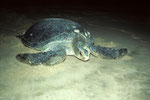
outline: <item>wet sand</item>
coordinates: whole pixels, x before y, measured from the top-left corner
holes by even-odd
[[[150,96],[150,61],[149,63],[150,55],[149,51],[150,47],[150,42],[145,40],[139,35],[137,31],[131,30],[132,28],[126,27],[127,23],[130,24],[128,21],[120,18],[118,16],[108,12],[89,12],[91,11],[81,12],[69,11],[69,10],[62,12],[58,12],[54,9],[49,11],[48,9],[40,14],[31,11],[27,13],[22,13],[14,11],[8,10],[9,11],[1,10],[0,36],[0,100],[149,100]],[[114,60],[110,60],[97,58],[91,55],[89,61],[83,62],[72,56],[68,56],[66,60],[62,63],[54,66],[32,66],[21,63],[16,60],[15,56],[19,53],[32,52],[37,52],[33,50],[24,46],[19,39],[15,38],[15,35],[23,34],[33,23],[41,19],[46,18],[51,18],[58,17],[70,19],[79,23],[85,27],[89,30],[94,38],[97,45],[100,45],[110,47],[122,48],[126,47],[128,49],[129,53],[122,58]]]

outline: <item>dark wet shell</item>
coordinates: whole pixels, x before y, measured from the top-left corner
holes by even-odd
[[[26,31],[21,40],[22,40],[22,41],[26,46],[33,47],[37,48],[42,46],[52,41],[57,41],[59,38],[59,41],[64,40],[62,41],[66,40],[66,42],[68,37],[72,37],[73,35],[74,30],[76,29],[80,30],[81,33],[84,33],[86,30],[79,24],[70,20],[57,18],[49,18],[51,19],[46,19],[38,22],[34,24]]]

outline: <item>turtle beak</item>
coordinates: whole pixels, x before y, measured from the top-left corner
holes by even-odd
[[[86,55],[82,57],[81,60],[86,62],[87,61],[89,60],[89,54],[87,57]]]
[[[89,55],[85,55],[84,57],[83,55],[83,61],[88,61],[89,59]]]
[[[77,58],[85,62],[89,60],[89,56],[84,56],[86,55],[82,56],[84,55],[76,55]]]
[[[85,58],[82,60],[87,61],[89,60],[89,57],[83,57]]]

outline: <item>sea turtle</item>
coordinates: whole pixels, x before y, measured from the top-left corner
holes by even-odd
[[[22,43],[26,46],[41,51],[37,53],[31,53],[19,54],[15,57],[21,62],[26,63],[32,65],[46,65],[50,66],[55,65],[64,61],[67,55],[71,55],[74,56],[83,61],[85,61],[89,60],[90,54],[91,54],[97,57],[101,57],[111,59],[113,59],[121,57],[128,53],[126,48],[122,48],[118,49],[106,47],[99,46],[95,46],[93,38],[90,33],[84,27],[77,23],[67,19],[57,18],[48,18],[50,19],[45,19],[38,22],[32,25],[25,33],[25,34],[17,36],[17,37],[21,39]]]

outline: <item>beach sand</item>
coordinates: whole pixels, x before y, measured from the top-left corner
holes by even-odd
[[[40,11],[35,12],[31,9],[26,12],[22,13],[18,11],[12,10],[7,10],[3,9],[0,14],[1,18],[0,29],[0,100],[149,100],[150,96],[150,55],[149,51],[150,47],[150,41],[145,40],[142,36],[139,35],[138,31],[134,31],[132,23],[127,19],[116,15],[109,12],[103,12],[81,11],[81,12],[69,10],[61,11],[60,12],[55,9]],[[85,62],[81,61],[73,56],[68,56],[66,60],[62,63],[54,66],[31,66],[20,62],[16,60],[15,56],[20,53],[27,53],[36,52],[36,51],[26,47],[22,44],[20,40],[15,37],[15,35],[23,34],[33,23],[44,18],[55,18],[65,18],[70,19],[79,23],[85,27],[91,33],[95,40],[95,44],[108,47],[124,48],[128,48],[128,54],[120,59],[112,60],[97,58],[91,55],[89,61]]]

